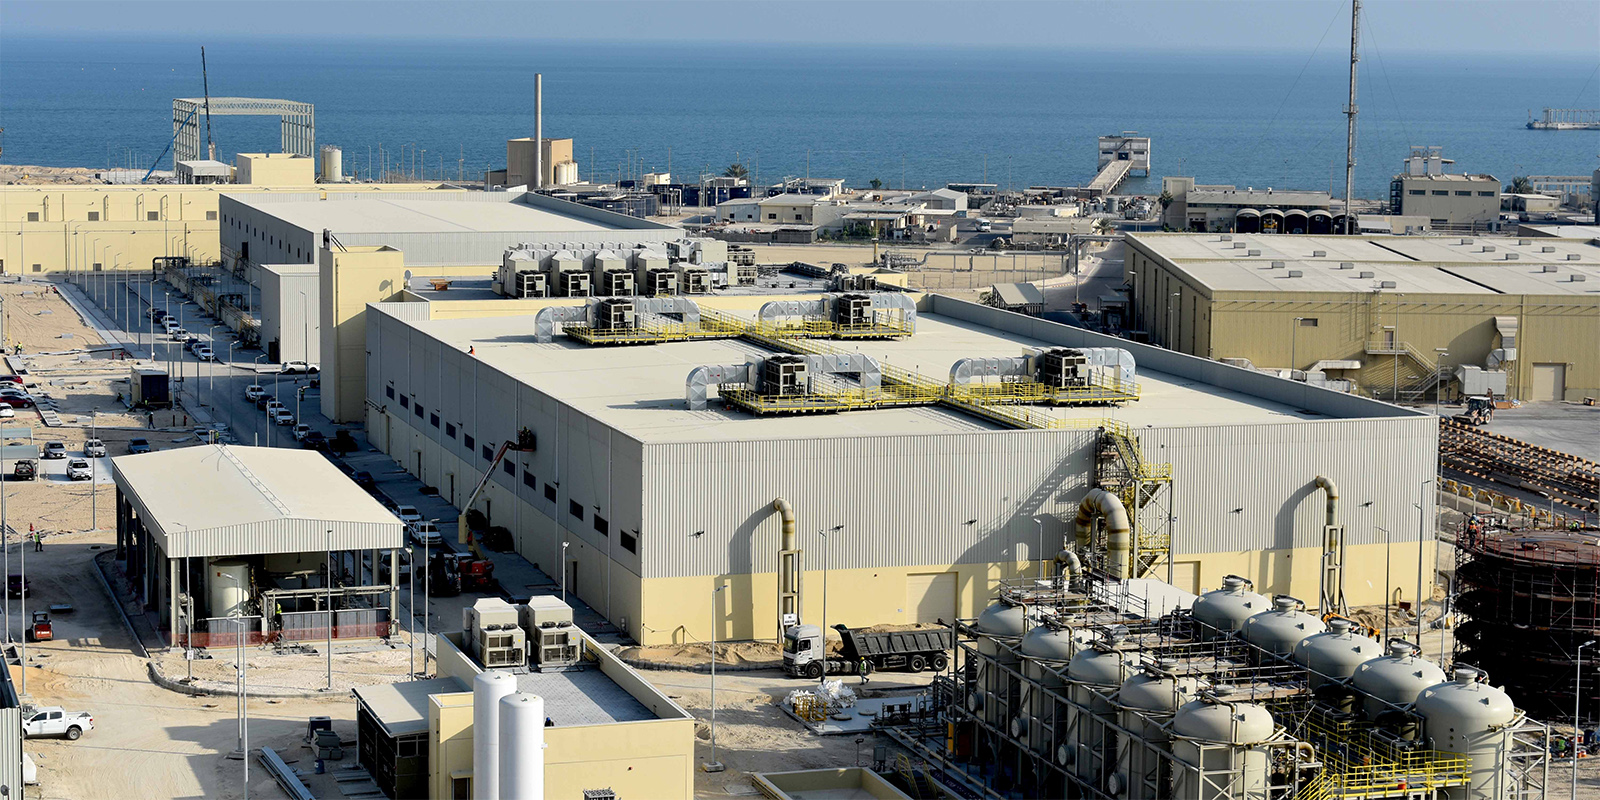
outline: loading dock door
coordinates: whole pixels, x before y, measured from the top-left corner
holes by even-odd
[[[933,574],[912,574],[907,576],[907,622],[932,623],[941,619],[948,623],[957,618],[957,575],[953,573],[937,573]]]
[[[1565,378],[1566,363],[1533,363],[1532,401],[1550,401],[1565,400],[1566,384]]]

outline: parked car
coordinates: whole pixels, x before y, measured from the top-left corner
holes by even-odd
[[[0,419],[14,419],[16,415],[14,409],[8,405],[0,406]]]
[[[281,366],[281,374],[315,374],[319,372],[319,367],[314,364],[310,364],[305,361],[286,361]]]
[[[0,404],[8,408],[26,408],[34,406],[33,400],[25,397],[10,395],[0,395]]]
[[[417,508],[413,505],[406,504],[402,504],[395,507],[395,515],[404,523],[409,525],[417,522],[421,522],[423,518]]]
[[[264,405],[264,407],[269,416],[273,416],[280,410],[285,408],[284,404],[275,399],[268,399]]]
[[[64,443],[59,441],[52,441],[45,444],[42,454],[42,458],[53,459],[66,458],[67,451]]]
[[[356,471],[350,476],[354,483],[364,489],[372,490],[376,486],[374,477],[369,471]]]
[[[271,395],[265,394],[263,394],[257,397],[254,402],[259,409],[266,409],[271,402],[275,402]]]
[[[93,730],[93,717],[87,712],[66,712],[60,707],[42,707],[33,709],[30,716],[25,716],[22,726],[24,737],[63,736],[70,740],[78,740],[83,733]]]
[[[175,327],[168,330],[173,341],[185,341],[190,334],[184,329],[180,327]]]
[[[0,375],[0,383],[14,383],[21,387],[24,383],[24,379],[18,375]]]
[[[324,434],[319,431],[311,430],[301,440],[302,447],[309,449],[317,449],[326,444],[327,440]]]
[[[134,438],[129,440],[129,446],[128,450],[130,454],[139,454],[153,452],[149,440],[144,438]]]
[[[209,361],[215,361],[216,357],[213,348],[208,345],[201,344],[194,349],[194,353],[198,359]]]
[[[295,420],[293,413],[286,408],[280,407],[275,413],[273,417],[274,422],[281,426],[285,426],[294,424]]]
[[[19,573],[14,573],[9,575],[8,580],[8,595],[13,598],[22,598],[31,596],[31,584],[25,580],[24,576]]]
[[[12,479],[17,480],[34,480],[37,476],[37,465],[32,459],[18,459],[13,466]]]
[[[263,387],[259,385],[250,385],[245,388],[244,393],[245,399],[253,402],[266,395]]]
[[[292,430],[292,435],[296,441],[303,441],[307,435],[311,432],[310,426],[305,424],[296,424]]]
[[[442,542],[442,538],[435,524],[430,521],[420,520],[410,524],[408,530],[413,540],[420,544],[426,544],[430,546],[437,546]]]
[[[73,459],[67,463],[66,473],[68,478],[73,481],[84,480],[91,480],[93,476],[92,470],[87,459]]]
[[[95,438],[85,440],[83,447],[83,452],[86,457],[95,458],[107,456],[107,450],[102,440]]]

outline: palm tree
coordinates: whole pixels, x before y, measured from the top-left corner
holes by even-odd
[[[1506,189],[1507,193],[1516,194],[1529,194],[1533,193],[1533,188],[1531,182],[1528,177],[1513,177],[1511,184]]]
[[[722,173],[724,177],[741,178],[748,178],[749,172],[747,168],[742,164],[736,162],[728,166]]]

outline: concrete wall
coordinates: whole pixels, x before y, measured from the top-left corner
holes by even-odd
[[[390,299],[404,289],[404,258],[400,251],[385,246],[337,251],[322,250],[319,255],[320,338],[323,363],[321,412],[331,420],[341,422],[364,419],[363,407],[366,397],[366,308],[369,301]]]
[[[314,364],[321,364],[321,333],[320,275],[318,265],[296,264],[292,265],[263,265],[258,271],[258,284],[261,291],[261,308],[258,312],[261,325],[261,339],[264,350],[272,340],[278,341],[278,361],[304,360]]]
[[[291,153],[270,153],[248,154],[241,153],[236,156],[236,183],[258,186],[310,186],[316,183],[316,159]]]
[[[0,186],[0,274],[35,276],[68,270],[149,270],[154,256],[186,255],[203,261],[218,258],[217,187],[172,186],[124,187],[88,186]]]

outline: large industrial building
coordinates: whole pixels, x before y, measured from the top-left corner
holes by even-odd
[[[1502,186],[1493,175],[1445,173],[1444,167],[1455,162],[1442,157],[1442,149],[1438,147],[1414,147],[1405,163],[1404,171],[1394,177],[1391,183],[1391,213],[1402,216],[1426,218],[1433,230],[1450,230],[1462,232],[1490,232],[1499,230]]]
[[[1245,575],[1264,590],[1319,595],[1327,525],[1344,529],[1345,592],[1351,605],[1381,601],[1383,563],[1418,563],[1418,499],[1431,490],[1437,432],[1432,418],[1396,407],[940,296],[923,296],[886,338],[828,323],[824,312],[858,302],[831,295],[718,295],[631,309],[608,298],[392,302],[366,306],[366,419],[368,440],[451,502],[460,505],[487,469],[494,472],[478,509],[513,533],[516,549],[643,644],[707,639],[714,614],[718,639],[774,638],[785,613],[819,621],[827,592],[828,624],[868,625],[971,617],[990,599],[998,580],[1050,572],[1094,488],[1107,487],[1138,503],[1120,571],[1171,579],[1190,592],[1217,585],[1226,574]],[[990,386],[1001,361],[1014,371],[1063,346],[1127,361],[1111,388],[1051,391],[1015,375]],[[811,359],[797,398],[771,400],[748,369],[794,369],[790,353]],[[680,321],[618,338],[646,311]],[[795,335],[793,328],[844,336],[835,344]],[[1416,577],[1388,586],[1413,597]],[[1419,545],[1431,559],[1432,536]]]
[[[396,550],[404,545],[402,523],[316,451],[211,445],[118,457],[111,460],[116,491],[117,554],[143,607],[169,644],[192,642],[197,646],[230,645],[241,626],[248,640],[318,641],[328,634],[331,598],[335,638],[387,637],[397,623]]]
[[[1163,210],[1163,223],[1168,229],[1181,231],[1231,233],[1331,234],[1343,229],[1344,217],[1342,209],[1335,216],[1328,192],[1246,188],[1240,189],[1232,185],[1200,185],[1191,177],[1169,176],[1162,179],[1162,188],[1169,201]]]
[[[1249,234],[1130,234],[1125,269],[1135,294],[1133,328],[1149,331],[1151,339],[1179,351],[1213,359],[1241,359],[1258,368],[1289,368],[1352,380],[1361,392],[1385,399],[1412,400],[1488,392],[1524,401],[1579,400],[1600,390],[1600,246],[1590,239],[1367,236],[1285,238]]]

